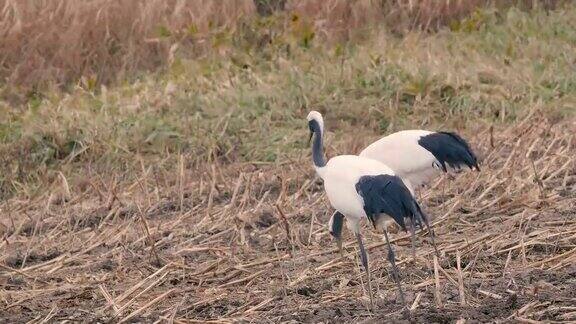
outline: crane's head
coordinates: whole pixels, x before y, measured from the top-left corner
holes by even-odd
[[[311,140],[314,133],[318,133],[317,136],[321,136],[322,131],[323,133],[323,128],[324,124],[322,115],[317,111],[312,111],[308,114],[307,118],[310,131],[310,134],[309,141]]]

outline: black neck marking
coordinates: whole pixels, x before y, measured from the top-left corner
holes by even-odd
[[[310,130],[314,135],[312,150],[313,161],[315,166],[320,168],[325,166],[326,164],[323,153],[323,137],[322,130],[319,124],[316,120],[310,120],[308,124]]]

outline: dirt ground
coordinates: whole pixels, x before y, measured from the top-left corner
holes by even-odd
[[[66,202],[56,189],[33,199],[18,197],[3,203],[0,221],[4,238],[0,245],[0,321],[5,323],[28,322],[291,322],[363,322],[477,323],[482,322],[576,322],[576,122],[553,123],[536,113],[507,129],[481,129],[465,134],[481,157],[481,173],[467,171],[450,179],[443,177],[418,193],[424,209],[432,216],[441,258],[435,268],[427,233],[418,233],[418,257],[411,260],[409,238],[403,231],[392,234],[408,305],[411,309],[410,320],[403,314],[389,270],[382,235],[365,226],[363,232],[369,250],[376,303],[375,312],[369,312],[365,281],[354,238],[345,230],[345,257],[341,258],[325,226],[332,211],[310,166],[309,151],[303,149],[301,160],[274,164],[235,164],[215,163],[197,171],[184,168],[180,174],[159,174],[151,164],[136,182],[123,182],[120,174],[114,183],[95,179],[85,188],[73,188]],[[342,152],[358,151],[354,139],[337,149]]]

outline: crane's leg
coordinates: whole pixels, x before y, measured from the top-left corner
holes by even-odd
[[[344,256],[343,243],[341,238],[338,238],[337,240],[337,244],[339,251],[341,257],[344,258]]]
[[[359,245],[360,251],[361,261],[364,268],[366,272],[367,278],[369,295],[370,299],[370,307],[373,312],[374,310],[374,305],[372,288],[371,281],[371,277],[369,269],[368,260],[367,254],[364,247],[360,233],[355,233]]]
[[[409,219],[409,227],[411,238],[411,247],[412,257],[414,264],[416,261],[416,237],[415,239],[416,224],[414,220],[413,219]]]
[[[396,284],[399,291],[400,299],[401,302],[404,308],[406,305],[402,288],[400,280],[399,272],[395,262],[395,256],[390,244],[387,231],[385,227],[383,227],[385,237],[388,248],[388,260],[391,264],[392,268],[392,276]]]
[[[426,216],[424,216],[422,217],[428,231],[435,253],[435,254],[439,260],[440,259],[440,255],[438,250],[434,239],[434,235],[431,227]]]

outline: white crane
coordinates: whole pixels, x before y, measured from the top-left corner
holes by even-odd
[[[447,173],[448,169],[459,170],[464,166],[480,171],[477,158],[467,142],[457,134],[452,132],[435,132],[424,130],[406,130],[394,133],[384,137],[366,147],[359,155],[363,157],[374,159],[386,164],[396,172],[404,181],[408,181],[410,186],[417,188],[423,185],[443,171]]]
[[[452,132],[435,132],[423,130],[407,130],[394,133],[384,137],[365,148],[358,156],[373,159],[383,163],[390,167],[405,183],[410,189],[420,187],[443,172],[450,170],[460,170],[464,165],[479,172],[478,160],[467,142],[457,134]],[[342,254],[342,242],[341,237],[344,215],[336,211],[329,220],[329,231],[336,240]],[[412,253],[415,258],[415,226],[408,223],[412,238]]]
[[[312,153],[313,163],[317,173],[323,180],[325,192],[331,204],[347,221],[347,226],[355,235],[359,245],[361,260],[367,275],[368,288],[371,304],[373,309],[373,299],[368,259],[361,237],[359,223],[362,218],[367,218],[374,227],[383,231],[388,248],[388,259],[392,267],[392,276],[398,288],[402,305],[406,306],[394,255],[384,223],[387,216],[393,219],[402,229],[406,230],[405,219],[409,219],[412,223],[421,225],[422,221],[428,226],[428,221],[415,200],[410,190],[398,176],[386,165],[376,160],[354,155],[344,155],[333,157],[326,163],[323,153],[323,139],[324,125],[322,116],[319,112],[311,111],[307,117],[310,131],[310,140],[314,136],[312,147]],[[342,222],[338,223],[342,226]]]

